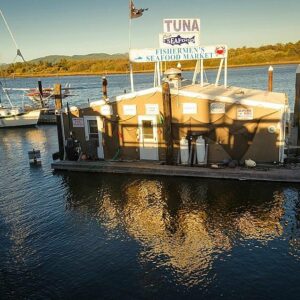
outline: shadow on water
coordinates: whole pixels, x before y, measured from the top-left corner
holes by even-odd
[[[267,283],[262,278],[267,275],[276,281],[281,281],[281,276],[277,273],[282,271],[284,261],[289,261],[292,255],[298,261],[300,257],[300,232],[299,228],[300,210],[297,188],[271,183],[244,182],[156,177],[145,177],[116,175],[84,174],[70,174],[61,176],[69,192],[66,201],[66,209],[71,213],[84,215],[88,218],[97,222],[111,239],[123,239],[137,243],[137,264],[145,271],[142,285],[144,286],[143,295],[151,296],[170,289],[170,297],[174,291],[169,287],[173,284],[182,287],[187,294],[194,297],[200,291],[205,295],[214,297],[218,296],[239,297],[236,287],[241,284],[240,290],[243,294],[264,295]],[[290,252],[289,259],[284,255],[284,251]],[[258,279],[263,280],[257,287],[256,283]],[[275,286],[269,289],[278,290]],[[275,298],[280,294],[273,293]],[[272,265],[276,260],[277,264]]]

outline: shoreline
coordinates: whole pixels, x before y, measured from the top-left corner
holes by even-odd
[[[109,72],[109,73],[105,71],[106,72],[96,72],[92,73],[88,72],[66,73],[60,73],[50,74],[52,73],[45,74],[41,73],[33,74],[19,74],[12,76],[6,77],[7,79],[24,78],[36,78],[41,77],[39,78],[52,77],[70,77],[75,76],[73,77],[80,76],[101,76],[120,75],[124,75],[129,74],[129,72],[115,71]],[[228,65],[228,69],[242,68],[253,67],[268,66],[273,65],[271,66],[282,65],[293,65],[300,64],[300,60],[298,61],[275,62],[261,63],[246,64],[236,65]],[[153,73],[154,69],[152,70],[134,71],[134,74]],[[207,69],[212,70],[214,69],[218,69],[218,66],[211,66],[204,68]],[[195,69],[193,68],[183,68],[183,71],[192,71]]]

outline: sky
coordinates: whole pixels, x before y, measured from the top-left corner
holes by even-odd
[[[129,42],[129,17],[128,0],[0,0],[0,8],[4,14],[10,26],[18,45],[27,61],[48,55],[70,55],[96,53],[123,53],[128,52]],[[158,34],[163,31],[163,18],[201,18],[201,45],[227,44],[231,48],[246,46],[256,46],[279,43],[294,42],[300,40],[300,0],[254,0],[248,1],[240,0],[133,0],[136,8],[149,8],[141,18],[132,20],[131,32],[133,48],[153,48],[158,47]],[[13,61],[16,53],[14,44],[9,35],[2,20],[0,18],[0,63],[9,63]]]

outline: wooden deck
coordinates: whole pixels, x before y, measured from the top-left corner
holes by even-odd
[[[38,124],[48,124],[55,125],[56,123],[56,115],[50,114],[41,114],[39,119]]]
[[[224,179],[258,181],[283,182],[300,183],[300,167],[287,168],[283,167],[274,168],[262,167],[258,167],[254,169],[238,168],[233,169],[229,168],[215,169],[203,167],[175,166],[169,166],[151,162],[118,162],[98,161],[92,162],[82,161],[78,162],[66,161],[60,161],[52,163],[52,169],[63,171],[86,172],[112,173],[125,174],[146,175],[167,176],[190,177]]]

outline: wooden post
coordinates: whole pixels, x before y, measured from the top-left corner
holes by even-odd
[[[295,95],[294,114],[294,127],[298,127],[297,142],[297,146],[299,146],[300,144],[300,104],[300,64],[299,64],[296,71],[296,78],[295,91]]]
[[[43,100],[43,92],[42,83],[39,79],[38,84],[38,90],[39,90],[41,105],[43,109],[45,106],[45,104]]]
[[[71,138],[73,137],[72,126],[72,121],[70,107],[68,101],[67,104],[67,109],[68,123],[69,133],[69,137]]]
[[[273,68],[271,65],[268,70],[268,91],[271,92],[273,91]]]
[[[163,107],[164,111],[164,135],[166,147],[166,164],[169,165],[173,165],[173,146],[172,125],[172,113],[171,98],[170,87],[168,82],[164,82],[162,86]]]
[[[102,91],[104,100],[106,100],[108,98],[107,87],[108,83],[106,78],[104,75],[102,78]]]
[[[58,136],[59,154],[59,159],[62,160],[64,159],[64,141],[63,132],[64,128],[62,126],[63,122],[62,121],[63,116],[62,114],[58,114],[57,116],[56,114],[57,130]]]
[[[55,106],[55,109],[58,111],[62,109],[62,99],[61,84],[55,84],[54,87]]]

